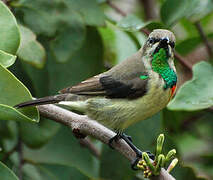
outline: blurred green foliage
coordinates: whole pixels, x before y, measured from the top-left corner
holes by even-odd
[[[23,158],[22,179],[42,180],[55,179],[65,180],[72,179],[84,180],[95,179],[121,179],[130,180],[144,179],[138,173],[131,170],[128,161],[118,153],[93,139],[92,141],[101,153],[100,159],[95,158],[88,149],[82,147],[79,142],[68,128],[41,117],[38,124],[39,116],[36,108],[32,107],[17,111],[12,106],[18,103],[32,98],[31,94],[35,97],[39,97],[56,94],[58,90],[75,84],[83,80],[106,70],[105,65],[115,65],[138,50],[146,38],[143,33],[139,32],[142,27],[151,30],[158,28],[166,28],[172,30],[177,36],[176,51],[187,58],[190,63],[194,63],[195,58],[197,63],[193,68],[193,78],[182,85],[179,89],[176,96],[166,109],[149,119],[132,126],[125,131],[132,136],[134,142],[140,149],[154,151],[154,143],[159,133],[164,133],[166,137],[165,152],[176,147],[180,164],[173,170],[172,175],[178,179],[200,180],[205,179],[213,179],[213,141],[213,118],[211,106],[213,105],[212,55],[206,56],[203,51],[199,51],[199,59],[196,53],[197,49],[206,49],[195,23],[200,23],[206,37],[211,43],[213,36],[213,2],[209,0],[155,0],[153,6],[160,13],[156,19],[147,20],[143,5],[137,0],[125,0],[130,3],[119,0],[111,1],[129,15],[123,17],[104,0],[15,0],[6,2],[7,6],[0,0],[0,119],[0,166],[0,179],[14,180],[18,179],[10,169],[14,171],[20,178],[19,158],[20,145],[23,150]],[[179,79],[183,84],[185,76],[190,76],[190,71],[185,69],[177,60]],[[209,62],[198,62],[208,59]]]

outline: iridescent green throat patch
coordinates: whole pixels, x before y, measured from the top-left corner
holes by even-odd
[[[168,63],[168,59],[165,48],[164,50],[162,47],[157,53],[153,54],[152,67],[153,71],[159,73],[164,80],[166,84],[165,84],[164,88],[167,89],[167,88],[171,88],[175,85],[177,81],[177,77],[176,74],[173,69],[171,69]]]

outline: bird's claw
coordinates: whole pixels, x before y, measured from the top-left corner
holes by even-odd
[[[109,140],[108,144],[110,148],[114,149],[114,147],[112,145],[113,141],[117,142],[119,139],[122,139],[126,141],[127,143],[126,139],[128,139],[129,142],[132,142],[132,140],[131,136],[129,136],[124,133],[122,133],[118,132],[116,135]]]
[[[132,139],[131,136],[129,136],[123,133],[118,132],[115,136],[110,139],[108,144],[110,147],[110,148],[114,149],[114,146],[113,148],[112,144],[114,140],[115,142],[119,140],[119,139],[123,139],[131,148],[136,154],[136,156],[135,160],[131,164],[131,168],[134,170],[138,170],[139,168],[138,169],[137,165],[142,158],[142,151],[141,151],[132,143]],[[150,151],[146,151],[147,154],[150,159],[154,160],[155,158],[154,153],[153,155]]]

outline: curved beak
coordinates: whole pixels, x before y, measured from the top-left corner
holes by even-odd
[[[169,40],[168,38],[165,38],[161,40],[160,41],[158,46],[160,46],[160,48],[168,48]]]
[[[168,52],[169,39],[167,37],[165,38],[164,38],[160,40],[158,45],[155,50],[154,53],[156,53],[162,48],[163,48]]]

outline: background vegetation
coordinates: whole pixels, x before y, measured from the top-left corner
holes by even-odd
[[[0,179],[15,180],[13,179],[36,180],[58,179],[62,180],[75,179],[81,180],[90,179],[130,180],[143,179],[138,172],[131,171],[128,161],[119,154],[94,139],[92,141],[100,154],[94,156],[87,148],[83,148],[68,128],[46,119],[40,117],[35,107],[24,110],[15,110],[12,106],[25,100],[31,99],[30,93],[35,97],[39,97],[56,94],[58,90],[74,84],[103,71],[123,60],[138,50],[145,41],[147,30],[158,28],[164,28],[172,30],[177,37],[175,62],[178,70],[178,91],[175,98],[166,109],[149,119],[139,123],[127,129],[126,133],[132,136],[135,144],[141,149],[154,151],[156,137],[161,133],[166,134],[166,142],[165,151],[176,147],[180,161],[178,167],[171,173],[178,179],[188,179],[192,180],[213,179],[213,108],[213,69],[212,64],[213,12],[213,2],[209,0],[118,0],[111,1],[100,0],[5,0],[0,2],[0,120],[0,161]]]

